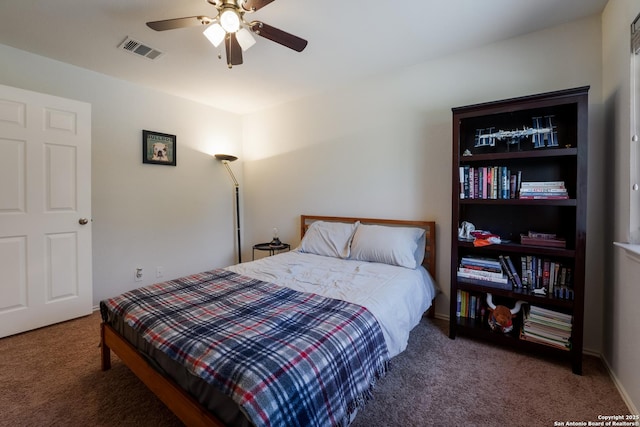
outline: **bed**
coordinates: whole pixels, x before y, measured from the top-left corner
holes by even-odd
[[[306,425],[347,425],[368,399],[375,381],[386,373],[390,359],[405,349],[409,332],[426,312],[432,316],[435,293],[435,223],[431,221],[410,221],[301,215],[301,244],[294,250],[258,260],[201,273],[138,289],[101,302],[101,359],[103,371],[111,367],[111,350],[188,426]]]

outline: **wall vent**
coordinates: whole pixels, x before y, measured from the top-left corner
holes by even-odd
[[[118,48],[137,55],[142,56],[153,61],[163,55],[163,52],[148,46],[127,36],[123,42],[118,46]]]

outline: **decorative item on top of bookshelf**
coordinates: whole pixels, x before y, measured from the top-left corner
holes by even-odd
[[[508,146],[517,144],[519,149],[521,144],[526,138],[530,137],[533,144],[533,148],[556,147],[558,146],[556,126],[552,122],[553,115],[548,115],[541,117],[532,117],[533,127],[523,127],[523,129],[503,130],[494,131],[494,127],[480,129],[476,129],[475,141],[474,148],[491,146],[493,148],[496,144],[496,140],[507,140]]]

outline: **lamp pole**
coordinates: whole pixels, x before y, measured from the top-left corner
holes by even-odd
[[[238,252],[238,263],[241,263],[241,236],[240,223],[239,200],[239,184],[235,183],[236,215],[237,240]],[[227,164],[227,168],[229,168],[228,163]]]
[[[238,253],[238,263],[241,263],[241,235],[240,222],[239,199],[239,184],[234,175],[229,165],[230,162],[237,160],[236,156],[221,154],[216,154],[215,157],[223,163],[233,181],[235,189],[235,198],[236,220],[237,241]]]

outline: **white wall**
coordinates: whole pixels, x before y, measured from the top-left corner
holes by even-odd
[[[217,152],[238,153],[241,140],[241,119],[236,115],[133,85],[107,76],[0,45],[0,83],[7,85],[88,102],[92,104],[92,160],[93,294],[94,304],[105,298],[142,285],[157,282],[155,271],[157,266],[164,267],[164,280],[233,263],[235,256],[234,238],[233,191],[231,180],[221,164],[210,156]],[[142,164],[142,129],[177,135],[177,167]],[[134,270],[138,265],[144,268],[144,281],[134,283]],[[240,178],[242,164],[234,165]],[[127,56],[127,60],[146,60]]]
[[[268,240],[272,226],[278,227],[285,241],[298,244],[298,214],[317,214],[409,219],[437,220],[438,281],[443,293],[437,302],[437,314],[448,317],[451,216],[452,107],[585,85],[590,85],[590,159],[587,266],[585,348],[595,351],[601,351],[603,270],[602,199],[603,152],[601,90],[600,19],[595,17],[436,60],[320,95],[247,116],[244,120],[243,154],[247,204],[245,208],[246,240],[251,243]]]
[[[612,241],[627,241],[629,230],[630,201],[629,192],[630,132],[630,25],[640,11],[640,0],[610,0],[603,14],[603,94],[606,122],[606,139],[609,153],[606,158],[607,168],[607,188],[611,190],[606,201],[608,207],[605,220],[606,227],[606,272],[610,280],[606,281],[604,327],[604,356],[627,400],[633,405],[636,415],[640,407],[640,342],[640,312],[638,305],[640,298],[640,262],[631,258],[621,249],[613,249]]]

